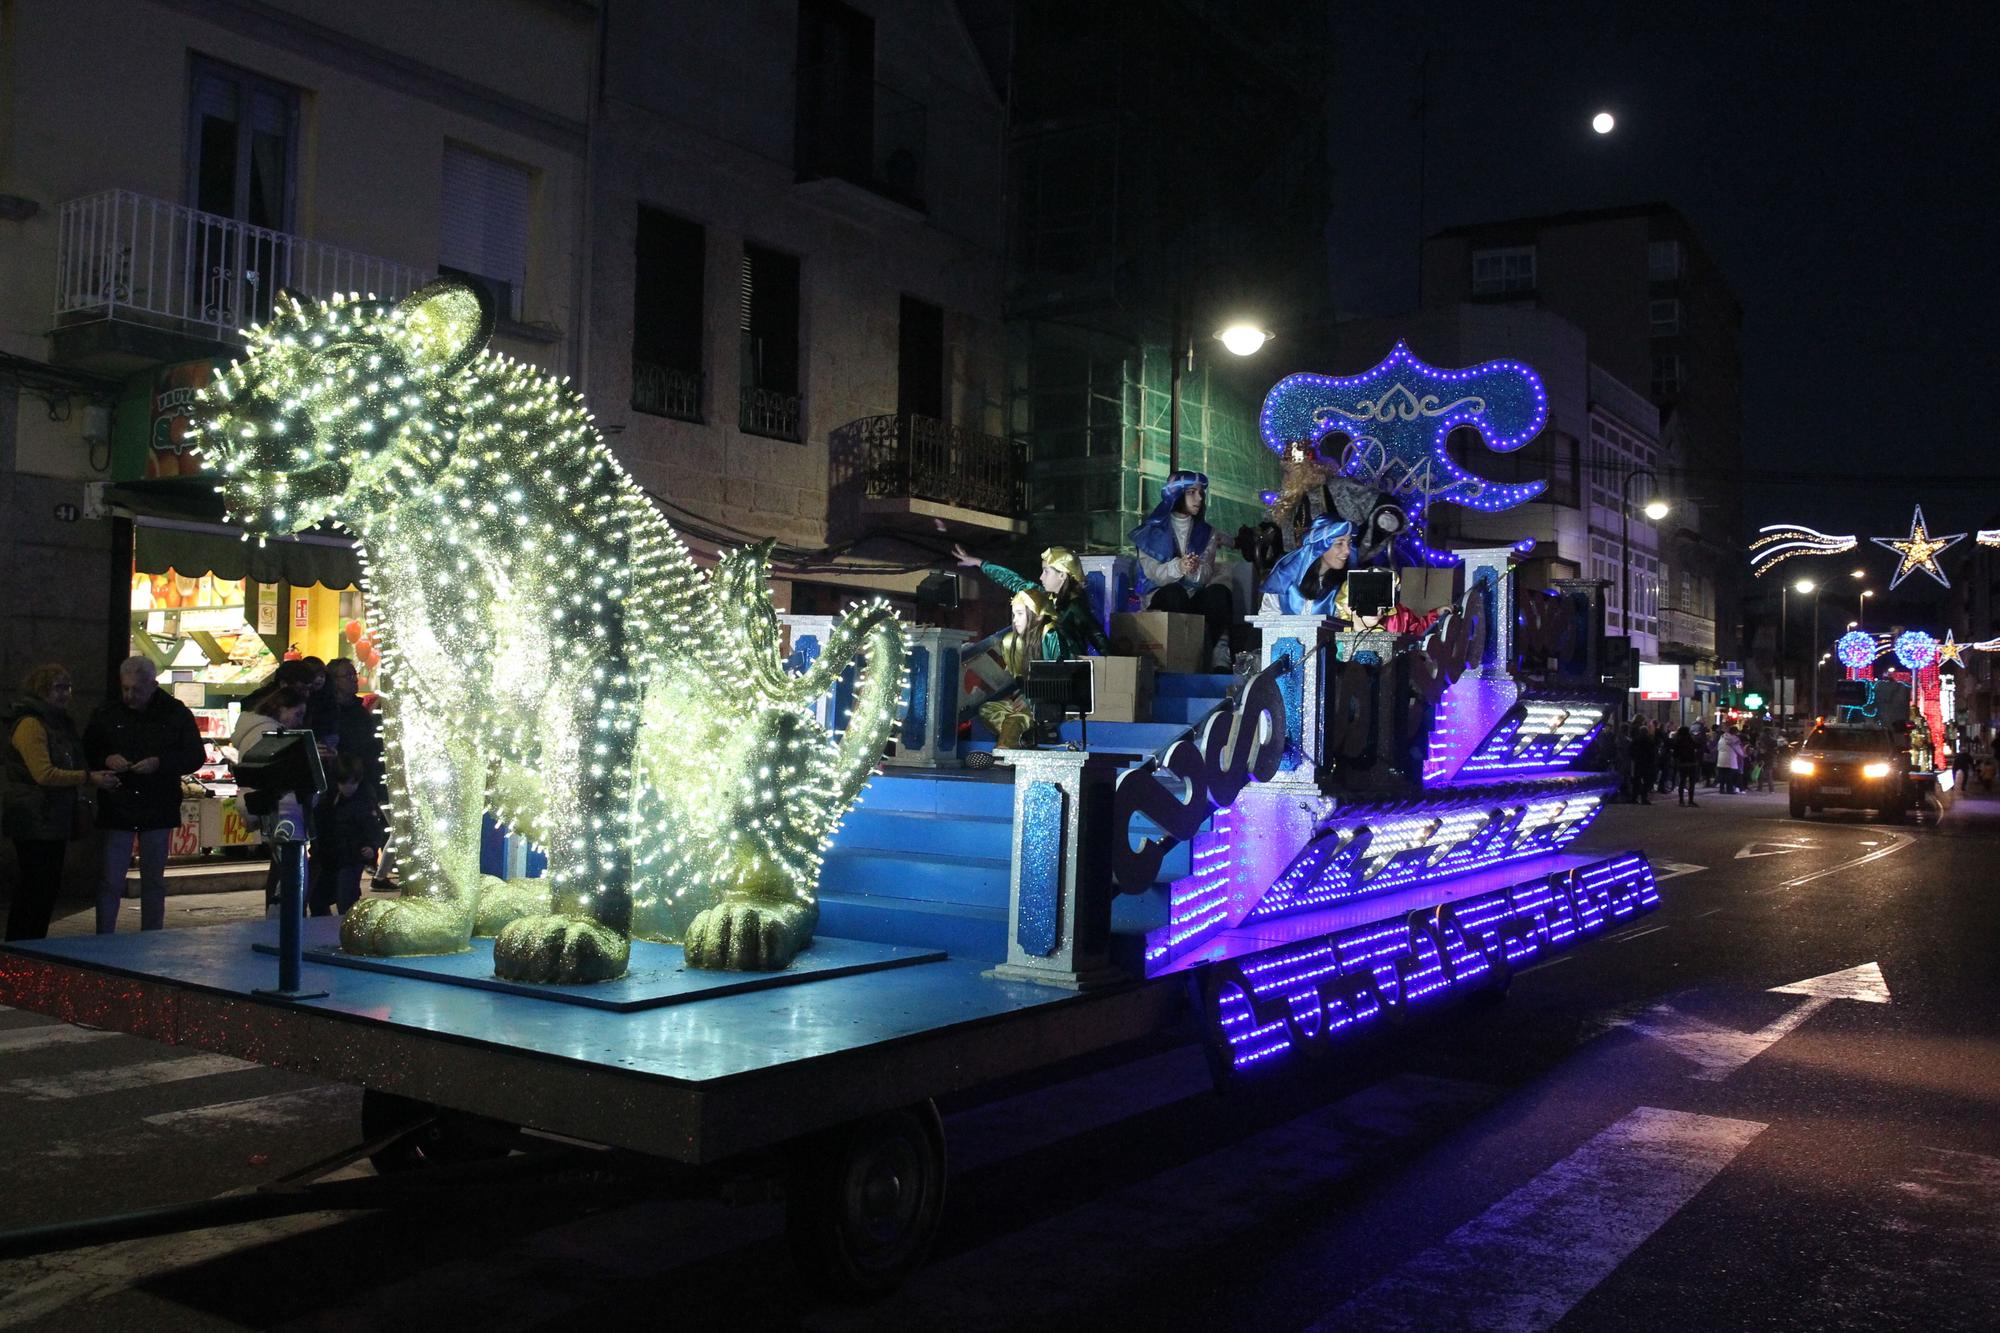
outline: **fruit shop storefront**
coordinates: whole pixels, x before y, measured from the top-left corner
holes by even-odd
[[[124,654],[145,656],[158,668],[160,686],[193,709],[206,747],[205,764],[184,783],[183,821],[171,847],[174,859],[185,866],[221,850],[252,847],[262,841],[244,820],[225,749],[243,706],[286,658],[352,659],[364,694],[371,692],[381,657],[367,634],[359,558],[351,539],[331,531],[260,544],[224,522],[214,478],[201,473],[181,429],[191,393],[208,377],[209,362],[198,362],[152,371],[130,387],[114,419],[114,482],[103,491],[126,567]]]

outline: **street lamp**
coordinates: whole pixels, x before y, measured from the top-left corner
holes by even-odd
[[[1855,624],[1859,628],[1865,629],[1865,617],[1866,599],[1871,596],[1876,595],[1876,591],[1871,589],[1863,589],[1859,595],[1859,608]]]
[[[1275,336],[1252,322],[1235,322],[1217,331],[1213,336],[1231,353],[1242,358],[1253,355]]]
[[[1170,366],[1169,476],[1179,470],[1181,386],[1183,369],[1192,370],[1195,348],[1188,321],[1178,300],[1173,313],[1173,346]],[[1251,322],[1237,321],[1217,331],[1213,336],[1235,355],[1246,357],[1254,354],[1273,338],[1272,334]]]
[[[1621,625],[1629,647],[1632,641],[1633,620],[1630,597],[1632,558],[1629,541],[1629,522],[1632,505],[1632,482],[1643,475],[1655,493],[1659,488],[1658,478],[1646,469],[1635,469],[1627,472],[1621,490],[1621,554],[1622,558]],[[1657,522],[1666,517],[1671,507],[1656,494],[1644,506],[1643,512],[1649,520]]]

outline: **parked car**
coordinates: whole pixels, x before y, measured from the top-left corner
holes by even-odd
[[[1824,725],[1813,732],[1789,761],[1789,805],[1792,818],[1804,818],[1809,811],[1837,808],[1874,810],[1890,821],[1901,821],[1910,806],[1907,751],[1903,735],[1886,725]]]

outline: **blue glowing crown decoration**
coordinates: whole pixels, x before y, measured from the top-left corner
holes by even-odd
[[[1398,496],[1415,520],[1432,501],[1444,501],[1489,512],[1505,510],[1531,500],[1545,489],[1546,482],[1498,483],[1470,473],[1449,455],[1445,439],[1460,425],[1476,430],[1487,447],[1499,453],[1519,449],[1543,430],[1548,412],[1546,393],[1538,376],[1527,364],[1501,359],[1453,371],[1425,365],[1399,340],[1385,360],[1360,376],[1340,377],[1301,373],[1287,376],[1268,393],[1259,426],[1266,445],[1283,456],[1294,443],[1305,443],[1325,458],[1327,437],[1345,436],[1338,461],[1341,473]]]
[[[1903,666],[1912,671],[1920,671],[1937,663],[1940,655],[1940,648],[1937,640],[1929,633],[1920,629],[1909,629],[1898,635],[1894,642],[1894,653]]]
[[[1860,671],[1872,666],[1879,651],[1876,637],[1864,631],[1854,630],[1844,634],[1836,641],[1835,650],[1838,660],[1851,670]]]

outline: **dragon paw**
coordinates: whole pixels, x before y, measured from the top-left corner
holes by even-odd
[[[592,919],[556,914],[523,917],[508,924],[494,940],[495,975],[506,980],[541,983],[576,984],[615,980],[627,971],[630,947],[628,937]]]
[[[380,956],[436,955],[462,952],[468,948],[473,919],[471,910],[454,902],[411,896],[391,898],[370,898],[356,904],[342,920],[341,949],[352,954]]]
[[[502,880],[493,876],[482,876],[482,887],[473,934],[482,938],[497,937],[507,925],[522,918],[547,914],[553,909],[549,881],[545,879]]]
[[[809,943],[817,915],[816,909],[793,903],[776,903],[757,899],[728,898],[698,914],[689,925],[684,938],[684,957],[688,967],[711,970],[780,970],[786,967],[797,953]]]

